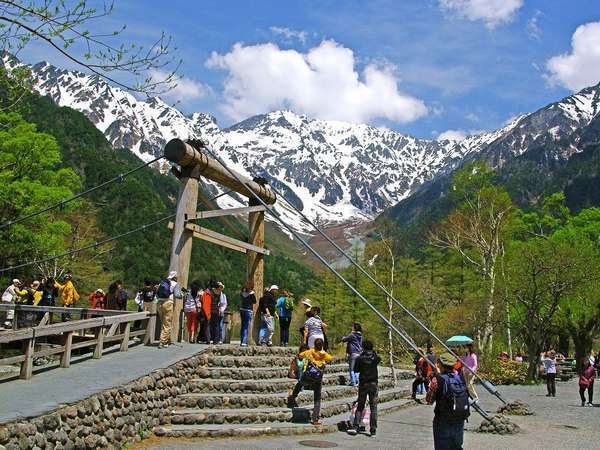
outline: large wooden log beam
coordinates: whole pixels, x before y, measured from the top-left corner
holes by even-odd
[[[250,199],[254,199],[252,191],[268,204],[274,204],[276,200],[276,195],[267,187],[257,183],[246,177],[238,174],[238,175],[250,189],[250,191],[234,177],[217,161],[203,153],[189,144],[179,139],[173,139],[166,144],[164,151],[164,155],[170,162],[180,165],[182,168],[195,166],[199,174],[228,188]]]

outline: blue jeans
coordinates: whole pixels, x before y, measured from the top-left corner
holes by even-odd
[[[356,385],[358,384],[358,375],[355,371],[354,373],[354,368],[356,363],[356,359],[361,355],[356,353],[354,354],[349,354],[348,356],[349,370],[350,380],[351,384]]]
[[[434,416],[433,425],[434,449],[437,450],[463,450],[464,421],[454,422],[448,422],[435,417]]]
[[[241,325],[241,332],[240,343],[244,344],[248,344],[248,339],[249,331],[253,316],[253,310],[240,309]]]

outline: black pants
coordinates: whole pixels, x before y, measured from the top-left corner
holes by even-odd
[[[280,344],[286,346],[289,342],[289,330],[291,322],[291,317],[280,317],[279,321],[280,323]]]
[[[437,450],[463,450],[464,428],[464,421],[454,422],[448,422],[434,416],[433,425],[434,449]]]
[[[210,330],[210,339],[215,344],[222,341],[221,335],[220,324],[220,318],[218,314],[211,314],[211,318],[209,322]]]
[[[370,431],[372,432],[376,430],[377,426],[377,414],[378,392],[378,382],[368,382],[370,383],[359,384],[358,403],[354,421],[354,427],[359,427],[365,406],[367,396],[369,397],[370,415]]]
[[[594,384],[593,382],[586,386],[579,386],[579,389],[580,397],[583,405],[586,401],[585,396],[585,392],[587,389],[588,393],[588,401],[589,403],[593,403],[593,388]]]
[[[554,373],[548,373],[547,375],[546,373],[546,378],[547,390],[549,395],[555,396],[556,392],[556,388],[555,381],[556,374]]]
[[[429,386],[429,378],[427,377],[416,377],[412,385],[412,399],[416,398],[416,395],[417,389],[420,384],[424,384],[425,385],[425,389],[427,390]]]
[[[303,376],[296,384],[290,397],[295,400],[303,388],[312,389],[314,393],[312,417],[312,420],[315,421],[319,420],[320,416],[321,400],[322,380],[316,382],[310,381],[306,381]]]

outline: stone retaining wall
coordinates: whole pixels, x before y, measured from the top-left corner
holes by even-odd
[[[159,369],[124,386],[103,391],[77,403],[59,408],[51,413],[27,420],[20,420],[0,425],[0,445],[7,449],[66,449],[119,448],[125,444],[141,440],[156,426],[169,423],[170,419],[169,411],[175,404],[176,395],[186,393],[188,380],[194,377],[198,366],[207,357],[201,353],[185,360],[180,361],[165,369]]]

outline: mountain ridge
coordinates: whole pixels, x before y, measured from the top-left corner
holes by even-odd
[[[98,77],[58,68],[44,62],[30,66],[35,80],[35,89],[61,106],[68,106],[85,114],[107,138],[114,148],[127,148],[146,162],[160,154],[165,143],[172,138],[200,138],[207,141],[231,167],[243,174],[264,176],[311,219],[323,225],[357,221],[369,221],[384,211],[473,158],[486,158],[496,167],[537,147],[560,141],[593,119],[599,113],[598,86],[591,87],[531,113],[516,118],[498,130],[470,136],[461,141],[420,139],[391,130],[366,125],[310,118],[287,110],[280,110],[254,116],[226,128],[220,128],[215,118],[209,114],[197,112],[186,115],[156,97],[140,100],[116,87],[112,87]],[[300,231],[309,230],[279,201],[277,210]],[[578,152],[577,146],[569,148],[556,144],[556,154],[550,156],[558,161]],[[239,206],[241,199],[224,196],[218,200],[220,207]],[[219,193],[219,187],[209,184],[209,189]]]

